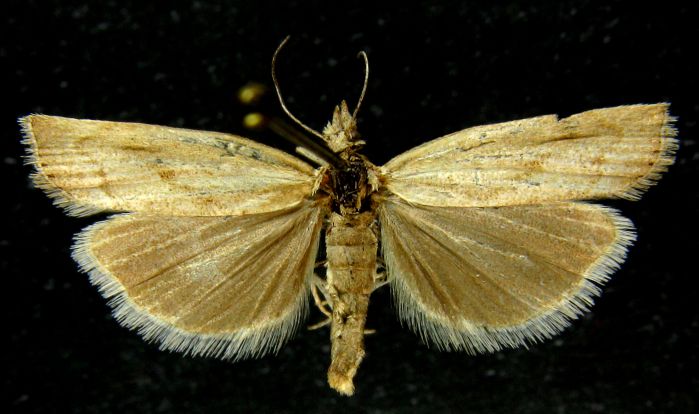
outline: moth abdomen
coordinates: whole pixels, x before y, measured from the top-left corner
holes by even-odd
[[[373,227],[376,217],[376,212],[367,211],[363,213],[347,215],[332,214],[326,237],[328,268],[326,286],[332,309],[331,340],[331,363],[328,373],[329,384],[339,392],[350,395],[354,392],[353,378],[364,356],[363,338],[370,295],[374,288],[375,281],[378,240]]]

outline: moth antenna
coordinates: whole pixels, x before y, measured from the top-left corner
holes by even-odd
[[[369,67],[368,56],[364,51],[360,51],[357,56],[359,58],[363,58],[365,65],[365,75],[364,82],[361,94],[356,107],[351,118],[356,121],[356,118],[364,98],[367,88],[368,84],[369,72]]]
[[[278,81],[276,75],[276,60],[278,55],[282,48],[283,48],[290,38],[288,35],[281,43],[276,50],[274,54],[272,59],[271,70],[272,77],[276,92],[282,108],[285,113],[295,122],[304,129],[310,133],[323,139],[323,135],[315,130],[309,127],[303,123],[290,112],[287,108],[282,97]]]

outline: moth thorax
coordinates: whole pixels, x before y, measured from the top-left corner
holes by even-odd
[[[333,209],[340,214],[352,213],[356,213],[360,212],[366,203],[363,202],[371,190],[368,184],[368,173],[367,166],[364,159],[360,156],[349,151],[341,155],[348,161],[346,166],[340,169],[330,169],[329,172],[331,181],[333,202]]]

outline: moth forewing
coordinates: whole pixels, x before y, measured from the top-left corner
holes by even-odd
[[[302,161],[281,151],[235,135],[131,123],[84,120],[41,115],[30,115],[19,120],[28,146],[28,163],[35,165],[34,182],[70,214],[80,216],[105,211],[132,211],[171,216],[219,216],[263,213],[296,206],[310,195],[318,172]]]
[[[536,204],[570,200],[609,198],[638,199],[644,190],[654,183],[673,161],[677,145],[672,117],[668,114],[668,104],[634,105],[592,110],[561,119],[552,115],[466,129],[435,140],[401,154],[382,167],[386,188],[391,192],[410,202],[434,206],[457,207],[479,207]]]

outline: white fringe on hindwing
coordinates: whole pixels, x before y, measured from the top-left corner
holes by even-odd
[[[88,273],[90,281],[108,301],[115,319],[124,327],[135,330],[147,341],[159,343],[160,349],[174,351],[194,356],[210,356],[234,361],[247,358],[257,358],[269,353],[276,353],[296,332],[308,313],[308,297],[310,278],[306,277],[306,287],[300,291],[294,311],[285,317],[263,327],[252,327],[235,332],[218,334],[204,334],[188,332],[154,316],[140,307],[130,299],[123,285],[105,270],[91,252],[90,241],[92,235],[108,222],[107,220],[89,226],[76,236],[72,256],[78,263],[81,270]],[[315,263],[311,261],[311,272]]]
[[[424,307],[405,283],[390,255],[383,254],[399,319],[418,335],[427,344],[432,344],[441,350],[461,350],[471,354],[496,352],[506,347],[514,348],[540,342],[558,334],[574,320],[588,311],[593,304],[594,300],[601,292],[600,286],[609,280],[610,275],[618,269],[625,259],[628,247],[636,240],[633,223],[612,208],[596,205],[611,216],[617,230],[616,238],[603,255],[585,271],[580,283],[549,311],[530,319],[523,324],[502,328],[477,325],[467,322],[465,317],[458,325],[446,317],[426,312]]]

